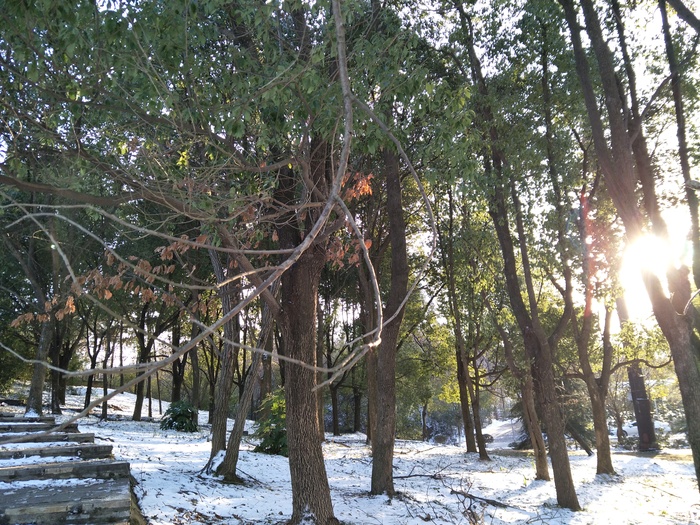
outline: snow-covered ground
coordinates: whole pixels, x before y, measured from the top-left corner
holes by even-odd
[[[571,451],[572,472],[583,511],[574,513],[557,507],[553,482],[534,481],[533,460],[527,454],[504,449],[517,433],[517,426],[509,422],[496,422],[484,431],[493,435],[491,462],[483,462],[460,447],[398,440],[396,448],[395,464],[395,484],[400,495],[394,498],[368,495],[371,461],[364,435],[329,436],[323,446],[336,516],[345,524],[470,524],[468,494],[481,498],[473,502],[470,509],[487,524],[564,524],[569,525],[700,524],[700,497],[689,450],[670,450],[647,456],[620,451],[613,456],[617,476],[595,476],[595,458],[578,451]],[[135,490],[145,516],[150,524],[282,524],[291,514],[291,492],[287,458],[254,453],[252,441],[244,441],[239,462],[239,474],[248,481],[246,485],[227,485],[200,473],[210,454],[207,428],[192,434],[160,430],[158,423],[123,421],[100,422],[92,417],[81,421],[80,431],[96,433],[97,442],[113,444],[115,458],[130,461],[132,474],[138,483]],[[110,400],[111,414],[132,415],[134,395],[122,394]],[[79,407],[77,396],[68,403]],[[207,414],[200,414],[201,421],[205,423]]]

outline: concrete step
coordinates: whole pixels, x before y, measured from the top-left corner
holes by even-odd
[[[15,459],[34,456],[49,457],[58,457],[73,456],[84,459],[105,459],[111,457],[112,449],[112,445],[101,445],[89,443],[81,443],[75,444],[69,443],[56,446],[38,447],[9,446],[4,449],[0,444],[0,460],[7,459]]]
[[[128,478],[130,474],[130,467],[128,462],[107,460],[85,460],[4,466],[0,462],[0,482],[23,481],[29,480],[64,479],[74,478],[79,479],[109,479]],[[2,490],[2,483],[0,483],[0,490]]]
[[[0,484],[0,525],[51,525],[64,524],[87,525],[129,525],[131,510],[130,480],[126,478],[109,480],[61,480],[16,482]]]

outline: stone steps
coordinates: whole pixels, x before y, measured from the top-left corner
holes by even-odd
[[[0,482],[55,479],[109,479],[130,478],[129,462],[120,462],[109,460],[84,460],[5,466],[0,461]]]
[[[0,444],[0,461],[4,460],[17,459],[35,456],[47,458],[64,456],[73,457],[86,460],[110,458],[112,453],[112,445],[99,445],[91,443],[80,443],[76,444],[70,443],[59,443],[55,446],[37,447],[14,447],[2,450],[3,446]]]
[[[54,432],[49,434],[36,433],[34,434],[28,433],[21,435],[18,433],[4,433],[0,434],[0,443],[6,441],[15,442],[21,438],[22,442],[27,443],[56,442],[89,443],[94,443],[94,434],[90,433],[76,433]]]
[[[13,433],[23,433],[50,432],[58,426],[53,422],[28,422],[22,419],[22,421],[12,422],[7,422],[0,419],[0,433],[6,434]],[[75,433],[79,432],[77,423],[72,423],[63,428],[60,432],[69,433]]]
[[[59,524],[96,525],[131,525],[143,523],[137,506],[133,501],[129,463],[112,459],[112,445],[94,444],[94,434],[79,434],[76,423],[60,433],[46,433],[56,426],[54,419],[49,417],[31,419],[0,413],[0,525],[50,525]]]
[[[7,488],[0,490],[0,524],[7,525],[51,524],[118,525],[130,525],[131,501],[130,483],[128,477],[111,480],[73,480],[71,484],[62,479],[59,485],[54,479],[44,483],[35,481],[6,483]]]

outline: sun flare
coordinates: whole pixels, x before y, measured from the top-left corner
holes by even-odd
[[[669,267],[677,267],[682,264],[690,265],[691,252],[687,238],[689,221],[685,213],[675,213],[666,218],[669,228],[669,236],[667,240],[651,234],[646,234],[629,243],[624,252],[619,276],[631,320],[643,321],[652,315],[651,305],[642,278],[642,270],[649,271],[658,276],[664,286],[666,282],[666,273]]]

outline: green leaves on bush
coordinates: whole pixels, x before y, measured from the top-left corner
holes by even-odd
[[[198,429],[196,418],[197,413],[192,405],[185,401],[179,401],[171,404],[166,411],[160,424],[160,428],[164,430],[171,429],[183,432],[196,432]]]
[[[269,412],[269,418],[260,421],[254,434],[253,435],[262,441],[255,447],[254,451],[270,454],[288,456],[286,425],[286,407],[284,393],[283,389],[278,389],[266,397],[261,405],[260,412]]]

